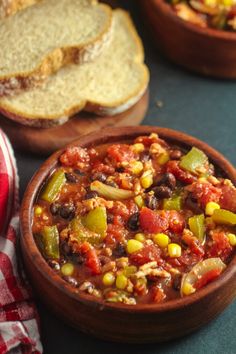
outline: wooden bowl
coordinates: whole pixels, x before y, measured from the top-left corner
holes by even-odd
[[[222,311],[234,298],[236,294],[235,282],[236,278],[236,254],[225,271],[218,279],[191,296],[159,304],[150,304],[131,306],[123,304],[106,303],[100,299],[95,299],[84,293],[78,293],[77,289],[73,288],[51,269],[40,253],[35,243],[31,230],[33,205],[42,184],[51,172],[57,165],[58,157],[62,154],[63,149],[51,155],[34,176],[28,186],[23,199],[20,218],[21,222],[21,245],[25,266],[36,293],[48,306],[55,314],[59,316],[72,326],[97,337],[109,340],[123,342],[151,342],[166,341],[186,334],[195,330],[211,320]],[[158,133],[160,137],[180,146],[189,148],[194,145],[203,150],[214,164],[218,166],[223,176],[227,176],[236,184],[236,172],[233,166],[219,153],[205,143],[183,133],[165,128],[149,127],[142,126],[138,127],[129,127],[111,128],[81,137],[69,146],[78,145],[82,147],[89,147],[107,143],[121,142],[133,139],[141,135],[146,135],[152,132]]]
[[[154,41],[162,52],[172,61],[177,64],[199,73],[219,78],[236,79],[236,33],[208,28],[202,28],[189,22],[183,20],[178,17],[165,0],[141,0],[140,5],[142,9],[142,15],[144,20],[150,28],[152,32]]]

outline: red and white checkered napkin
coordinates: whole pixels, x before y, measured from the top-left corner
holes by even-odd
[[[28,354],[33,353],[37,354],[42,352],[42,347],[40,342],[38,326],[38,317],[36,309],[33,302],[30,288],[19,264],[18,251],[18,227],[19,223],[18,210],[18,177],[13,152],[9,142],[4,134],[0,129],[0,354],[10,353],[19,354],[23,353]]]

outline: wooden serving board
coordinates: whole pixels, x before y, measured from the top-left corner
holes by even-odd
[[[133,107],[122,113],[114,116],[98,116],[94,114],[83,112],[81,112],[72,118],[67,122],[65,124],[46,129],[35,128],[19,124],[0,115],[0,126],[7,134],[14,148],[27,152],[29,152],[40,155],[48,155],[76,139],[81,135],[85,134],[108,127],[123,126],[127,125],[132,126],[139,125],[144,118],[148,107],[149,99],[149,92],[147,91]]]

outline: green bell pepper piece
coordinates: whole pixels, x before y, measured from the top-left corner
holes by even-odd
[[[41,234],[43,249],[43,251],[47,257],[55,259],[59,259],[59,233],[57,228],[54,224],[54,226],[44,226],[43,230]]]
[[[57,196],[64,184],[65,184],[66,180],[65,174],[63,170],[56,170],[49,179],[44,188],[40,197],[42,199],[50,203],[51,203],[55,200]]]
[[[165,198],[163,201],[163,209],[166,210],[173,210],[180,211],[182,208],[182,200],[181,196],[174,196],[170,198]]]
[[[236,214],[230,211],[223,209],[216,209],[218,210],[214,210],[214,212],[212,216],[213,221],[217,223],[222,224],[236,225]]]
[[[104,237],[107,229],[107,219],[106,208],[104,207],[97,207],[89,212],[82,220],[84,226],[90,230],[97,233],[103,237]]]
[[[192,217],[191,216],[188,220],[189,227],[194,236],[203,244],[205,241],[206,232],[205,223],[205,219],[204,214],[199,214],[201,215],[196,215]]]
[[[193,147],[187,154],[182,157],[180,162],[179,166],[185,170],[186,170],[192,173],[197,174],[197,169],[203,166],[208,162],[208,158],[203,151],[202,151],[195,147]]]
[[[71,229],[80,244],[81,243],[87,241],[91,244],[93,245],[101,243],[101,242],[103,239],[103,237],[101,235],[90,230],[84,226],[81,219],[79,218],[74,218],[70,223],[69,227]]]

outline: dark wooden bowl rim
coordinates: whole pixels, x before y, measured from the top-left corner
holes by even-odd
[[[195,302],[198,302],[209,293],[221,287],[223,289],[225,284],[232,279],[236,273],[236,255],[234,254],[233,258],[222,275],[216,280],[197,292],[190,296],[174,300],[159,304],[140,304],[133,306],[127,305],[120,303],[115,304],[105,302],[101,299],[96,299],[91,296],[71,287],[58,275],[49,266],[42,256],[34,240],[31,229],[32,215],[32,208],[40,187],[52,170],[56,167],[58,158],[65,149],[61,149],[46,160],[31,180],[27,188],[22,202],[20,219],[21,223],[21,236],[23,239],[21,243],[24,243],[25,250],[33,263],[37,265],[38,270],[48,281],[53,283],[58,288],[67,295],[86,305],[94,307],[98,307],[108,311],[124,311],[132,314],[145,312],[150,313],[152,312],[157,314],[170,311],[183,308]],[[77,140],[67,146],[79,145],[86,146],[93,146],[104,143],[109,139],[112,141],[119,141],[132,139],[140,135],[146,135],[152,132],[158,133],[160,137],[186,147],[195,146],[206,152],[212,162],[217,166],[236,184],[236,170],[225,157],[205,143],[191,136],[184,133],[166,128],[145,126],[127,127],[109,128],[105,130],[92,133],[81,137]]]
[[[212,37],[229,41],[236,41],[236,33],[228,31],[215,29],[207,27],[205,28],[195,25],[190,22],[183,20],[177,16],[169,4],[164,0],[152,0],[153,3],[155,3],[156,7],[160,9],[168,17],[173,21],[177,23],[179,26],[183,26],[186,30],[189,30],[193,32],[197,32],[202,35],[209,37]]]

